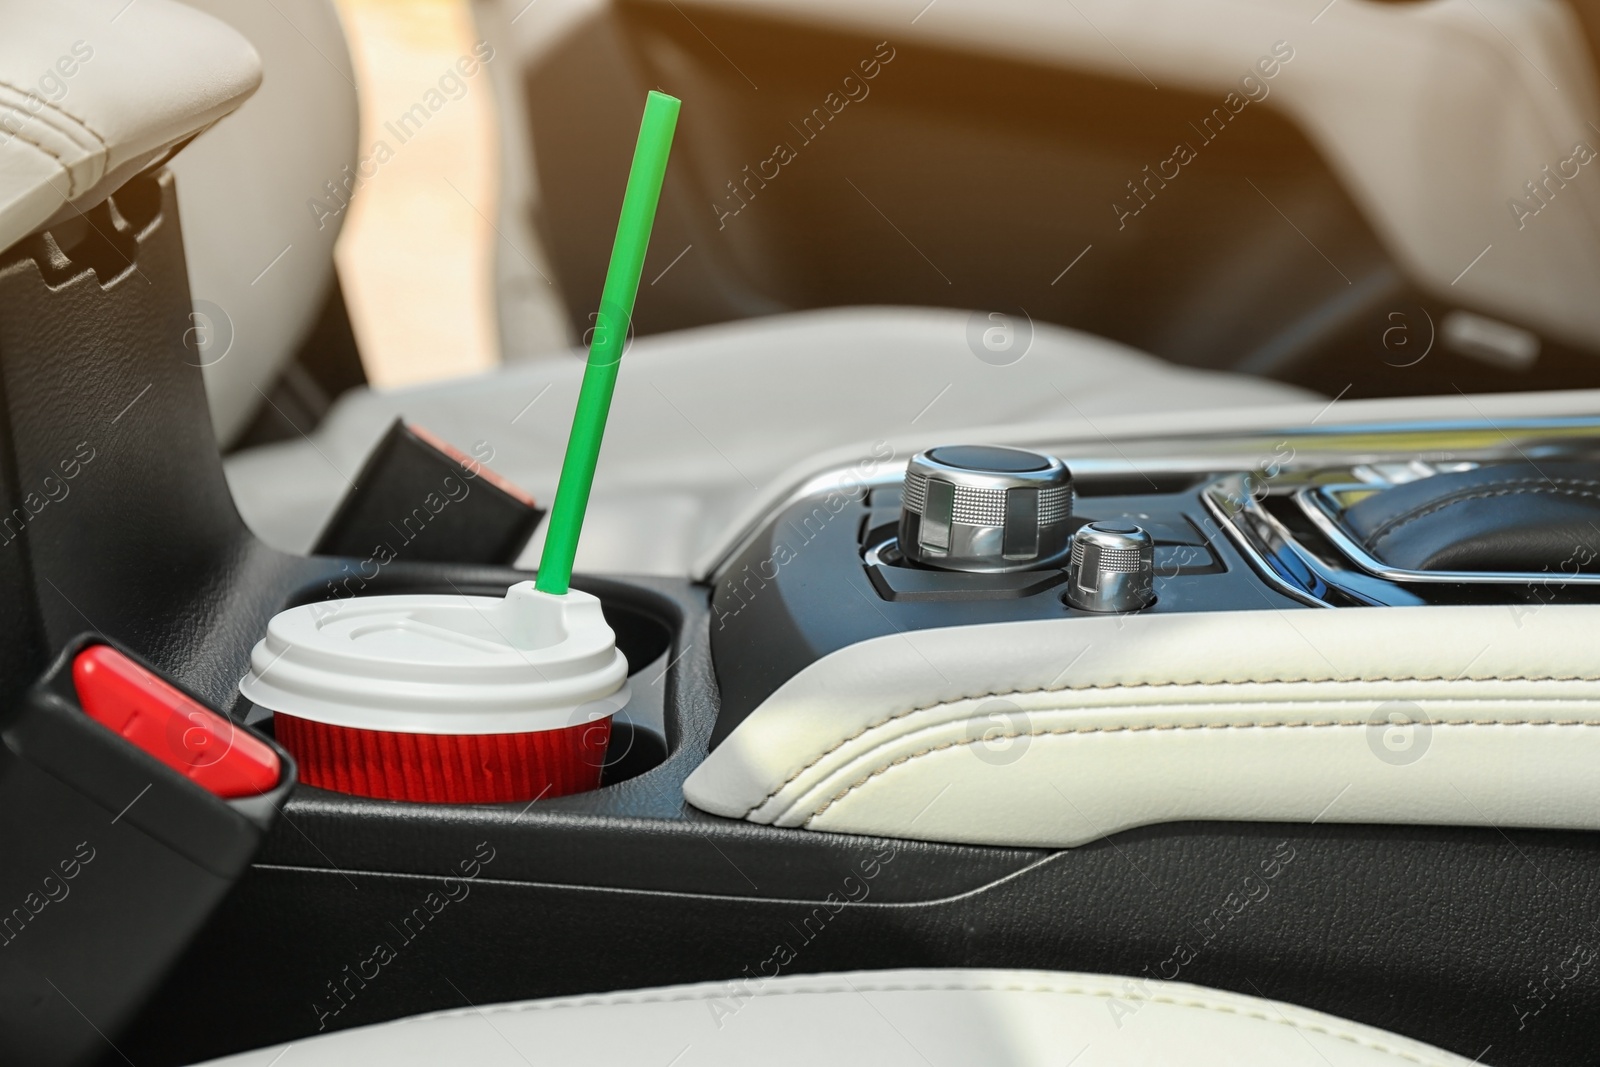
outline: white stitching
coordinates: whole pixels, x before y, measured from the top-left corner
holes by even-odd
[[[756,994],[757,997],[874,992],[970,992],[1041,993],[1139,1001],[1210,1011],[1284,1025],[1296,1030],[1323,1034],[1384,1054],[1429,1067],[1445,1067],[1442,1061],[1421,1058],[1410,1053],[1350,1032],[1290,1018],[1280,1012],[1277,1016],[1220,1003],[1166,996],[1144,994],[1135,987],[1122,990],[1090,987],[984,983],[950,984],[878,984],[865,981],[837,986],[783,990],[775,994]],[[532,1002],[491,1006],[478,1010],[483,1013],[508,1014],[590,1006],[692,1002],[700,1002],[728,996],[724,987],[671,996],[649,995]],[[471,1010],[461,1009],[448,1015],[465,1017]]]
[[[68,192],[64,199],[68,201],[72,200],[78,193],[76,180],[70,167],[61,155],[40,142],[24,134],[21,130],[12,131],[13,138],[24,144],[34,148],[54,160],[68,179]]]
[[[1583,490],[1561,488],[1562,484],[1600,487],[1600,480],[1584,479],[1525,477],[1499,480],[1481,485],[1456,489],[1443,498],[1416,505],[1409,510],[1382,522],[1369,537],[1374,542],[1383,539],[1404,525],[1458,504],[1499,496],[1523,493],[1546,493],[1594,499],[1600,498],[1600,494]]]
[[[0,78],[0,85],[28,99],[38,99],[41,103],[91,135],[98,141],[102,149],[109,151],[109,146],[103,136],[85,120],[61,107],[55,102],[23,90]],[[7,104],[19,111],[24,110],[19,105]],[[38,113],[33,113],[36,118]],[[66,133],[58,129],[58,132]]]
[[[1076,735],[1080,734],[1193,730],[1198,729],[1217,730],[1321,728],[1328,727],[1367,727],[1372,724],[1366,720],[1312,721],[1252,723],[1190,723],[1067,727],[1044,730],[1021,731],[948,741],[898,758],[866,775],[835,795],[809,816],[802,825],[806,828],[837,802],[873,779],[896,767],[923,756],[963,745],[1023,737]],[[1600,721],[1539,719],[1513,720],[1458,720],[1429,721],[1429,726],[1523,726],[1600,727]],[[1338,701],[1342,703],[1370,703],[1370,701]],[[1037,709],[1043,711],[1066,709]]]
[[[866,726],[839,741],[793,773],[741,816],[746,819],[806,772],[846,745],[873,730],[904,717],[966,701],[1061,692],[1105,691],[1152,688],[1200,688],[1216,686],[1291,685],[1386,683],[1531,682],[1600,682],[1600,677],[1572,675],[1568,676],[1458,676],[1350,678],[1267,679],[1133,682],[1121,683],[1090,683],[1026,689],[996,690],[958,696],[895,712]]]

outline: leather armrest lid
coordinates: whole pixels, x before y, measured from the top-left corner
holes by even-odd
[[[0,248],[99,202],[139,171],[164,159],[177,146],[239,106],[261,83],[261,63],[250,43],[224,23],[173,0],[52,0],[48,3],[0,0],[0,187]]]
[[[1600,677],[1593,656],[1594,605],[1533,604],[1154,614],[1026,621],[910,631],[853,644],[823,657],[780,686],[686,779],[684,797],[701,810],[764,824],[892,837],[1029,847],[1070,847],[1137,826],[1191,820],[1384,823],[1600,829]]]

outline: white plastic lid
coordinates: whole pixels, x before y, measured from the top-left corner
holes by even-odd
[[[454,595],[376,596],[306,605],[278,613],[252,652],[250,672],[238,684],[242,695],[261,707],[325,724],[402,733],[437,734],[519,733],[557,729],[611,715],[628,701],[627,664],[594,596],[574,590],[563,596],[539,592],[531,581],[512,586],[503,598]]]

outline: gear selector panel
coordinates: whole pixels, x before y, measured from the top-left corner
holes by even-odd
[[[1600,463],[1558,452],[1534,465],[1524,457],[1384,462],[1348,455],[1262,474],[1225,467],[1180,474],[1155,462],[1141,471],[1111,475],[1090,461],[995,445],[933,447],[910,458],[902,479],[889,477],[860,494],[820,491],[796,496],[773,512],[716,574],[711,641],[724,704],[715,737],[723,736],[784,681],[827,653],[871,638],[932,628],[1129,612],[1190,612],[1495,603],[1524,612],[1545,604],[1600,601],[1600,536],[1593,519]]]
[[[1304,603],[1263,584],[1205,508],[1198,495],[1208,476],[1074,475],[1060,458],[1020,449],[963,445],[932,448],[910,459],[902,482],[890,480],[850,497],[826,490],[796,498],[775,512],[720,572],[713,593],[712,648],[723,700],[714,741],[723,736],[781,683],[829,652],[870,638],[936,627],[1031,620],[1135,610],[1162,612],[1306,607]]]

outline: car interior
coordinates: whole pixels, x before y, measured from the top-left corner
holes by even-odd
[[[886,1064],[1589,1064],[1600,976],[1600,666],[1600,361],[1600,2],[1555,0],[0,0],[0,1063],[42,1067]],[[433,240],[400,175],[414,166],[484,241],[470,270]],[[412,378],[382,371],[380,334],[430,291],[443,316]],[[352,236],[387,190],[419,258],[379,251],[356,270]],[[445,59],[384,72],[375,12]],[[440,131],[480,107],[482,166]],[[440,44],[426,12],[451,3],[465,36]],[[496,355],[462,363],[480,333]]]

